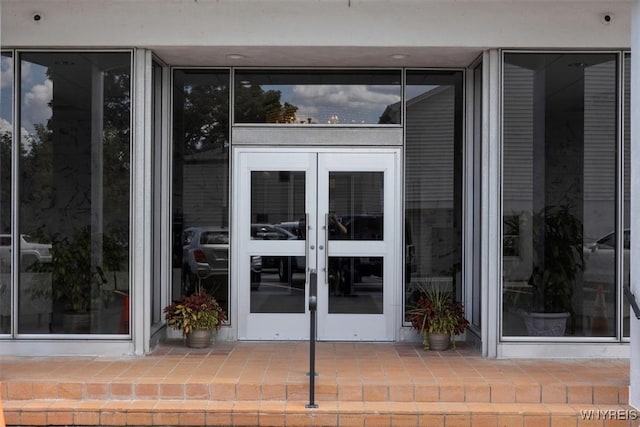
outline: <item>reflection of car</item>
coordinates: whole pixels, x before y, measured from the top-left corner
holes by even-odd
[[[269,224],[251,224],[251,239],[256,240],[295,240],[296,236],[285,229],[281,227],[275,225]]]
[[[263,256],[263,268],[277,268],[279,276],[280,282],[288,282],[291,278],[292,272],[303,272],[306,267],[306,261],[304,257],[296,256],[291,257],[273,256]],[[256,240],[297,240],[298,237],[284,228],[278,225],[268,224],[251,224],[251,239]]]
[[[300,220],[302,221],[298,221],[282,222],[277,224],[277,227],[284,229],[297,237],[297,239],[304,240],[303,236],[307,233],[304,232],[305,224],[305,220]]]
[[[584,262],[585,264],[584,277],[585,282],[597,285],[613,284],[615,281],[615,258],[616,236],[614,231],[600,238],[594,243],[585,245],[584,250]],[[623,234],[624,264],[624,280],[628,280],[629,268],[630,240],[630,229],[625,229]]]
[[[22,234],[20,237],[20,250],[21,258],[20,262],[24,265],[27,266],[37,261],[43,263],[48,263],[52,261],[51,252],[52,245],[36,242],[28,235]],[[2,234],[0,237],[0,263],[3,265],[11,265],[11,235],[7,234]]]
[[[226,282],[228,273],[229,234],[227,228],[215,227],[191,227],[184,230],[182,237],[183,253],[183,283],[184,289],[188,294],[196,289],[199,280],[218,277]],[[251,261],[251,288],[254,289],[258,287],[261,279],[262,261],[260,256],[252,256]]]

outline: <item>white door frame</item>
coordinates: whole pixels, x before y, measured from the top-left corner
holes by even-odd
[[[398,339],[398,333],[402,325],[402,262],[402,193],[401,172],[402,156],[400,148],[351,148],[313,147],[270,148],[264,147],[238,147],[233,149],[234,184],[233,197],[233,213],[231,240],[232,248],[231,293],[233,312],[237,327],[238,339],[295,340],[308,338],[309,331],[308,312],[308,289],[305,289],[305,312],[298,314],[277,314],[279,320],[290,325],[285,332],[275,330],[267,320],[275,314],[253,314],[249,312],[249,286],[240,286],[249,282],[249,254],[269,251],[267,245],[273,245],[273,240],[269,242],[250,240],[241,236],[247,236],[250,222],[250,178],[249,170],[301,170],[310,171],[307,186],[306,204],[309,216],[308,224],[320,226],[324,223],[316,218],[315,209],[308,208],[317,206],[321,211],[320,196],[316,179],[320,174],[310,156],[314,158],[329,155],[343,163],[337,170],[351,171],[368,170],[388,170],[392,173],[385,173],[385,212],[389,211],[393,215],[385,215],[384,234],[390,238],[384,240],[385,254],[384,282],[388,288],[385,293],[383,318],[374,324],[368,323],[373,329],[371,335],[355,336],[336,333],[338,317],[342,317],[342,321],[357,321],[357,315],[326,315],[326,301],[319,297],[319,311],[318,334],[320,339],[363,341],[393,341]],[[308,268],[318,270],[318,293],[327,291],[324,279],[324,254],[320,253],[320,246],[324,245],[325,233],[321,230],[312,230],[306,244],[302,241],[290,241],[278,249],[278,254],[296,256],[308,250],[309,256]],[[383,167],[367,168],[367,164],[376,154],[387,161]],[[268,154],[276,154],[267,162],[262,161]]]

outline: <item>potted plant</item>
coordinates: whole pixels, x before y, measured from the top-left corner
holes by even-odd
[[[419,294],[413,307],[408,311],[409,319],[414,329],[418,330],[423,339],[424,349],[441,350],[446,350],[450,343],[455,349],[455,335],[460,334],[469,327],[469,323],[464,316],[464,306],[453,299],[451,293],[439,286],[431,286],[427,289],[420,285],[418,289]]]
[[[214,297],[201,290],[201,292],[182,297],[180,301],[175,302],[164,308],[164,313],[168,326],[176,330],[181,330],[186,337],[186,342],[189,347],[200,348],[209,346],[212,340],[213,332],[218,330],[223,322],[226,321],[226,313]]]
[[[48,239],[51,243],[51,261],[44,263],[35,263],[29,267],[29,271],[51,274],[50,284],[43,284],[33,292],[33,296],[50,295],[58,305],[62,314],[62,330],[67,333],[90,333],[91,321],[91,313],[112,297],[111,292],[105,289],[107,281],[104,271],[118,271],[127,258],[126,251],[115,237],[106,234],[92,235],[90,227],[86,226],[74,231],[72,235],[66,236],[57,233]],[[93,246],[99,241],[100,245],[92,251]]]
[[[572,206],[568,204],[559,206],[547,206],[533,216],[533,270],[528,282],[532,290],[532,310],[525,314],[524,321],[530,336],[564,335],[568,318],[572,329],[575,315],[572,302],[574,287],[580,271],[584,270],[583,238],[582,223],[572,212]]]

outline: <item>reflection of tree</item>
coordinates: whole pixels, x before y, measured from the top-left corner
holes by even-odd
[[[296,119],[296,114],[298,107],[287,102],[281,105],[281,92],[274,90],[264,91],[259,84],[254,84],[249,86],[237,86],[235,94],[235,120],[239,123],[293,123]]]
[[[103,142],[103,180],[105,215],[105,224],[110,224],[112,230],[119,230],[122,238],[128,240],[130,164],[130,77],[129,66],[105,74],[104,82],[104,119]]]
[[[224,147],[228,145],[229,137],[229,95],[228,86],[221,87],[217,84],[203,84],[185,85],[180,94],[182,98],[182,108],[176,112],[179,117],[177,118],[176,135],[177,139],[182,141],[182,145],[185,154],[191,154],[201,151],[207,151],[217,147]],[[178,98],[176,104],[180,105]]]
[[[229,107],[229,91],[228,86],[222,85],[213,77],[208,81],[203,82],[200,76],[192,78],[189,74],[176,73],[175,79],[180,88],[174,94],[176,109],[174,114],[175,120],[175,138],[177,142],[176,150],[186,155],[209,151],[216,148],[220,149],[228,147],[230,114]],[[242,86],[236,87],[235,95],[235,115],[237,123],[293,123],[296,119],[296,114],[298,107],[287,102],[281,104],[281,92],[272,90],[264,91],[259,84],[246,87]]]
[[[20,167],[20,189],[22,205],[21,214],[21,229],[25,230],[33,226],[43,227],[51,214],[51,209],[55,201],[55,191],[53,183],[53,167],[52,163],[53,153],[53,145],[50,141],[52,132],[45,126],[41,124],[34,124],[35,133],[30,135],[28,147],[24,142],[19,145],[21,150],[20,156],[21,160]],[[33,232],[33,228],[27,232]]]
[[[11,132],[3,132],[0,136],[0,232],[5,233],[10,232],[11,222],[11,151]]]
[[[91,206],[99,201],[92,199],[92,175],[99,172],[92,163],[98,161],[102,168],[101,192],[96,193],[102,200],[103,231],[118,233],[124,241],[128,241],[130,158],[130,67],[126,65],[104,71],[79,67],[72,76],[60,72],[53,66],[48,69],[47,75],[54,83],[55,95],[49,103],[53,114],[46,124],[34,124],[34,134],[22,136],[20,159],[20,224],[21,232],[37,234],[70,233],[73,229],[91,223]],[[92,98],[98,95],[91,92],[91,77],[100,74],[102,104],[101,108],[94,105]],[[101,122],[102,140],[98,145],[95,140],[96,117]],[[68,83],[75,77],[73,84]]]
[[[229,73],[220,71],[196,72],[181,70],[174,73],[174,115],[173,119],[174,131],[173,162],[173,205],[174,227],[173,232],[174,250],[174,263],[181,264],[181,235],[184,227],[192,225],[207,225],[218,224],[225,227],[228,223],[228,198],[229,104]]]

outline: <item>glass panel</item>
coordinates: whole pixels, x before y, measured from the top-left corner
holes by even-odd
[[[251,219],[250,236],[252,240],[262,240],[279,241],[276,245],[289,241],[305,239],[305,171],[252,171],[251,180]],[[252,313],[305,313],[305,276],[306,260],[304,256],[261,255],[256,257],[261,259],[262,275],[256,275],[255,269],[252,269],[251,297],[250,306]],[[255,255],[251,263],[256,264]]]
[[[251,238],[262,240],[299,240],[304,239],[305,197],[305,171],[251,171]]]
[[[104,334],[128,333],[128,304],[125,298],[129,291],[128,262],[129,258],[130,104],[131,55],[127,53],[25,53],[21,55],[21,151],[19,162],[20,207],[19,333]]]
[[[263,70],[259,71],[237,70],[235,76],[235,98],[234,105],[235,123],[313,124],[347,125],[382,124],[400,124],[401,76],[400,71],[325,71],[319,72]]]
[[[383,257],[329,257],[329,313],[336,314],[383,314]]]
[[[624,215],[623,225],[624,231],[623,254],[623,286],[630,286],[630,227],[631,221],[630,217],[631,171],[631,156],[630,152],[631,140],[631,115],[630,111],[631,93],[631,54],[625,54],[624,59],[624,118],[624,192],[623,209]],[[626,297],[623,301],[623,337],[630,337],[630,305]]]
[[[11,188],[12,164],[12,136],[13,116],[12,112],[13,102],[13,58],[11,53],[2,52],[0,63],[0,234],[0,272],[0,334],[9,333],[11,322],[11,300],[12,296],[11,271],[11,220],[12,192]]]
[[[408,71],[406,93],[405,214],[406,241],[412,245],[406,248],[405,261],[408,265],[405,292],[405,307],[411,308],[419,294],[416,287],[430,283],[443,283],[453,290],[456,299],[460,300],[462,296],[461,264],[462,255],[462,184],[463,74],[459,71]]]
[[[504,111],[503,228],[505,240],[503,256],[503,335],[508,336],[558,335],[577,336],[614,336],[616,327],[615,249],[606,244],[615,230],[616,190],[617,56],[613,54],[506,54],[504,72]],[[558,317],[558,327],[541,317],[537,312]]]
[[[472,314],[471,323],[477,327],[481,327],[482,294],[481,279],[481,237],[482,167],[482,77],[483,74],[482,63],[474,69],[473,102],[473,194],[473,268],[472,297]]]
[[[162,284],[161,277],[161,252],[160,237],[163,233],[160,227],[160,214],[162,211],[162,199],[161,195],[162,183],[162,95],[163,91],[162,84],[162,66],[153,60],[152,65],[152,97],[151,104],[153,113],[151,117],[151,138],[153,142],[153,165],[152,170],[153,192],[153,198],[152,202],[154,214],[151,219],[153,233],[152,236],[152,247],[153,252],[152,261],[153,265],[152,270],[152,275],[151,298],[152,304],[150,312],[152,325],[162,322],[161,289]]]
[[[329,172],[329,240],[383,240],[384,211],[384,172]]]
[[[207,70],[175,70],[173,78],[173,117],[174,123],[173,160],[173,284],[172,297],[176,300],[203,287],[213,295],[225,311],[229,313],[228,263],[229,185],[229,71]]]
[[[251,290],[250,307],[251,313],[305,313],[305,272],[306,260],[304,256],[287,257],[279,256],[252,256],[251,261]]]

